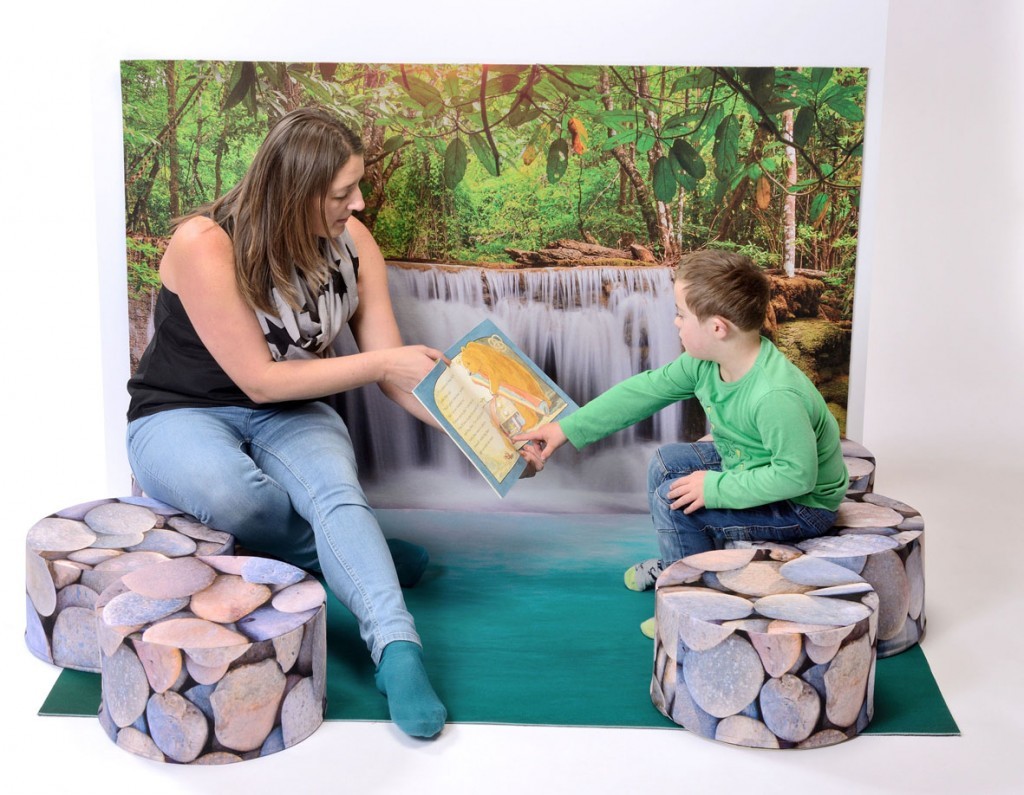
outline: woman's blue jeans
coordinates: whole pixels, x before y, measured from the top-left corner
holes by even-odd
[[[243,547],[279,557],[302,568],[322,571],[329,588],[354,615],[376,665],[386,644],[400,639],[420,643],[411,614],[407,611],[388,546],[360,485],[351,440],[345,424],[334,410],[319,401],[282,410],[233,407],[172,409],[129,422],[127,433],[128,456],[134,475],[146,494],[190,513],[205,524],[233,534]]]
[[[662,565],[667,566],[685,556],[723,547],[726,541],[757,540],[790,543],[824,534],[829,530],[836,516],[836,512],[806,506],[786,500],[746,509],[717,509],[701,508],[687,515],[681,509],[672,510],[667,494],[675,480],[698,470],[721,471],[721,460],[712,442],[671,444],[661,447],[652,458],[648,471],[649,504],[659,543]]]

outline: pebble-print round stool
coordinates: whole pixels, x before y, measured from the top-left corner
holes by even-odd
[[[841,442],[843,457],[849,473],[849,484],[848,491],[849,495],[871,492],[874,486],[876,463],[874,455],[859,443],[845,438]]]
[[[918,512],[906,504],[871,492],[851,497],[840,506],[835,524],[837,534],[800,542],[795,546],[807,555],[822,558],[851,569],[872,585],[880,600],[877,653],[879,658],[895,655],[917,644],[925,633],[924,521]]]
[[[199,556],[161,562],[132,571],[102,592],[95,611],[102,655],[102,699],[99,717],[106,732],[121,748],[150,759],[185,764],[222,764],[264,756],[289,747],[311,735],[324,720],[326,674],[326,592],[316,579],[290,564],[255,557]]]
[[[803,554],[831,561],[855,572],[873,586],[880,600],[877,654],[879,658],[889,657],[911,648],[923,638],[926,629],[924,554],[924,521],[920,514],[908,505],[873,492],[852,494],[840,505],[834,526],[828,535],[788,545],[766,542],[729,541],[725,547],[732,549],[767,549],[793,557]]]
[[[655,661],[650,694],[654,705],[671,720],[702,736],[741,746],[771,748],[807,748],[836,744],[858,735],[872,718],[878,598],[867,581],[848,569],[825,560],[768,549],[728,549],[696,554],[678,561],[661,573],[656,585]]]
[[[171,506],[146,498],[126,497],[89,502],[61,510],[37,522],[28,532],[26,543],[26,642],[31,652],[42,660],[62,667],[99,673],[101,665],[96,633],[94,611],[99,593],[125,573],[156,562],[202,554],[211,555],[231,554],[234,549],[234,536],[207,527],[193,517]]]

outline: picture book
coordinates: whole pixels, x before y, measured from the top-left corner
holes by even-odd
[[[440,361],[414,389],[414,394],[439,423],[500,497],[504,497],[522,474],[527,465],[517,450],[524,444],[512,442],[512,437],[567,415],[578,407],[517,345],[490,320],[485,320],[444,352],[451,364]]]

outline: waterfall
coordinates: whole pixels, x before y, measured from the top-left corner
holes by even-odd
[[[670,269],[660,267],[507,269],[388,263],[391,298],[404,341],[445,349],[486,318],[492,320],[576,402],[582,405],[629,375],[670,362],[680,353]],[[352,433],[368,497],[375,506],[561,512],[646,511],[646,471],[648,459],[658,445],[681,440],[686,406],[672,405],[648,421],[622,431],[577,453],[569,444],[560,449],[542,473],[515,486],[504,500],[499,500],[448,437],[419,423],[372,387],[340,395],[337,404]],[[340,345],[342,354],[356,349],[350,335]]]

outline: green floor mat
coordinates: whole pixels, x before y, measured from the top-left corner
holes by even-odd
[[[405,593],[424,643],[428,670],[452,722],[539,725],[678,728],[654,709],[649,698],[652,645],[639,631],[639,623],[653,614],[653,592],[633,593],[624,588],[621,574],[630,563],[655,554],[648,517],[637,515],[592,515],[476,514],[395,510],[378,512],[386,534],[427,545],[432,563],[420,584]],[[954,735],[959,733],[920,647],[877,662],[874,719],[864,733]],[[388,720],[386,702],[373,685],[372,666],[351,615],[332,596],[328,602],[328,720]],[[100,675],[63,670],[41,709],[43,715],[94,715],[100,702]]]

